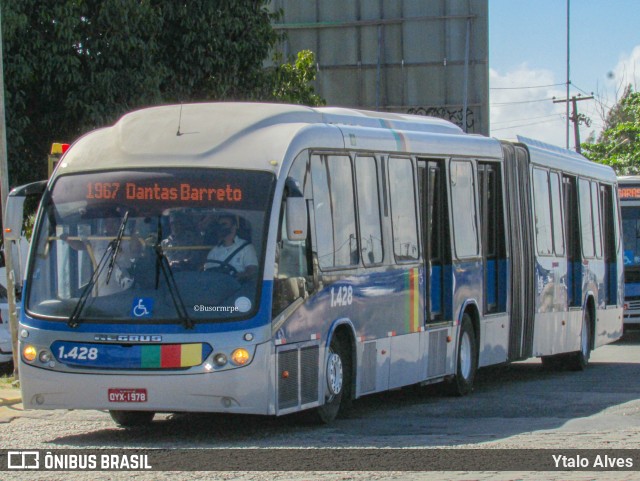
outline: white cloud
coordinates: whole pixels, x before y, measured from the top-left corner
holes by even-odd
[[[562,85],[562,80],[557,80],[552,71],[541,69],[530,69],[527,64],[522,64],[513,70],[503,74],[490,68],[490,111],[491,135],[498,138],[512,139],[518,134],[562,147],[566,146],[566,103],[554,104],[552,98],[564,99],[566,95],[566,88]],[[573,146],[573,130],[571,130],[570,145]]]
[[[611,88],[620,85],[625,86],[629,84],[637,91],[640,87],[640,44],[634,48],[630,54],[625,53],[621,55],[619,61],[612,71],[614,77],[610,79]]]
[[[566,103],[553,104],[552,98],[566,99],[565,77],[559,78],[553,71],[545,69],[534,69],[524,63],[506,72],[500,72],[494,69],[489,70],[490,90],[490,113],[491,135],[498,138],[513,139],[518,134],[562,147],[566,147]],[[580,131],[581,142],[585,141],[591,132],[598,134],[603,126],[603,121],[609,109],[614,106],[627,85],[631,84],[635,91],[640,91],[640,44],[630,52],[621,54],[616,64],[611,66],[609,78],[599,87],[595,89],[595,102],[580,102],[579,112],[592,119],[592,126],[581,125]],[[569,140],[570,149],[575,147],[573,124],[569,123]],[[572,87],[570,95],[586,95],[589,93]]]
[[[598,99],[601,106],[599,113],[601,118],[606,117],[607,110],[615,105],[623,93],[625,88],[630,84],[635,91],[640,91],[640,44],[629,53],[625,53],[621,54],[617,63],[610,71],[603,88],[598,88],[597,93]]]

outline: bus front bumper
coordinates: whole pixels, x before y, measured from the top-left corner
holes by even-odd
[[[43,369],[21,362],[20,368],[23,405],[27,409],[78,409],[133,410],[161,412],[219,412],[253,414],[274,414],[273,387],[270,381],[270,344],[266,343],[258,346],[252,362],[246,367],[204,373],[190,374],[183,372],[157,372],[152,374],[126,373],[111,374],[100,370],[93,373],[74,373]]]

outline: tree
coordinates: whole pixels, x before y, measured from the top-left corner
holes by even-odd
[[[46,177],[46,155],[52,142],[73,140],[87,131],[112,123],[127,111],[162,103],[216,100],[284,100],[297,103],[318,102],[304,82],[309,82],[310,74],[306,69],[314,63],[312,54],[290,68],[285,65],[270,69],[263,68],[263,64],[278,39],[271,22],[279,16],[267,10],[268,0],[190,0],[186,2],[154,0],[1,0],[2,16],[6,117],[10,180],[15,185]],[[297,94],[286,94],[288,88],[296,90]]]
[[[640,127],[640,92],[635,92],[631,89],[627,89],[624,96],[615,107],[611,110],[606,122],[608,126],[599,137],[598,142],[582,144],[583,154],[591,160],[611,166],[618,175],[640,174],[640,145],[639,141]]]
[[[299,52],[294,64],[288,63],[281,64],[274,70],[272,95],[274,100],[283,102],[294,103],[301,103],[306,105],[315,106],[325,105],[325,100],[316,94],[311,83],[315,80],[316,76],[315,56],[313,52],[309,50],[304,50]]]

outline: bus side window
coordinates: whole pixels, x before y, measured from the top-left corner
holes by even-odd
[[[407,158],[389,158],[389,179],[393,233],[394,253],[397,262],[416,261],[419,257],[417,222],[413,166],[411,159]]]
[[[299,298],[306,298],[313,289],[313,282],[309,244],[307,239],[300,241],[292,241],[287,238],[286,198],[290,196],[299,197],[304,196],[305,184],[308,178],[308,169],[307,154],[303,153],[297,158],[292,167],[286,182],[285,193],[281,208],[279,219],[280,225],[277,244],[272,313],[274,317],[280,313]]]
[[[579,179],[578,188],[578,192],[580,212],[580,222],[583,252],[584,258],[594,258],[596,253],[594,241],[594,231],[592,215],[592,203],[590,182],[585,179]]]
[[[477,213],[475,195],[473,172],[473,168],[470,161],[451,161],[450,168],[450,178],[453,218],[455,251],[458,258],[473,257],[479,255],[478,227],[476,217]]]
[[[359,250],[356,230],[355,203],[351,162],[350,157],[345,155],[312,155],[311,165],[314,206],[316,246],[320,270],[339,268],[347,268],[359,265]]]
[[[377,165],[375,157],[369,156],[357,156],[356,161],[357,195],[358,201],[359,221],[361,240],[361,250],[363,262],[365,266],[381,263],[383,259],[383,253],[381,221],[378,186]]]
[[[544,256],[553,254],[553,244],[551,212],[548,171],[534,167],[533,173],[534,208],[535,218],[535,232],[537,251],[538,254]]]

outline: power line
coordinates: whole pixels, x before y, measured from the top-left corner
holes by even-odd
[[[532,100],[522,101],[504,102],[492,103],[489,105],[494,106],[513,105],[520,104],[534,103],[539,102],[543,102],[551,100],[553,100],[553,96],[548,98],[538,99]]]
[[[514,125],[513,126],[497,128],[498,129],[491,128],[492,132],[496,131],[512,129],[517,128],[530,126],[549,123],[547,122],[549,121],[539,121],[541,122],[536,122],[524,124]],[[559,120],[563,120],[560,118],[556,119]]]
[[[510,87],[493,87],[489,89],[492,90],[511,90],[526,89],[530,89],[545,88],[550,87],[561,86],[565,84],[563,83],[557,83],[555,84],[542,85],[534,86]]]
[[[609,110],[613,108],[605,102],[602,97],[591,92],[590,93],[582,89],[576,85],[572,84],[577,90],[586,95],[590,95],[594,96],[597,103],[604,107],[605,107]]]
[[[580,138],[579,125],[584,122],[589,127],[591,123],[590,119],[586,118],[585,116],[578,113],[577,102],[587,100],[594,99],[594,96],[581,97],[583,96],[574,97],[563,99],[553,99],[553,103],[567,103],[567,107],[571,101],[573,108],[573,112],[571,116],[568,120],[572,121],[574,125],[575,148],[577,153],[581,153],[580,142]]]
[[[554,117],[555,117],[561,114],[556,113],[548,115],[533,117],[526,118],[516,119],[501,121],[491,122],[491,125],[501,124],[515,122],[527,121],[540,119]]]

